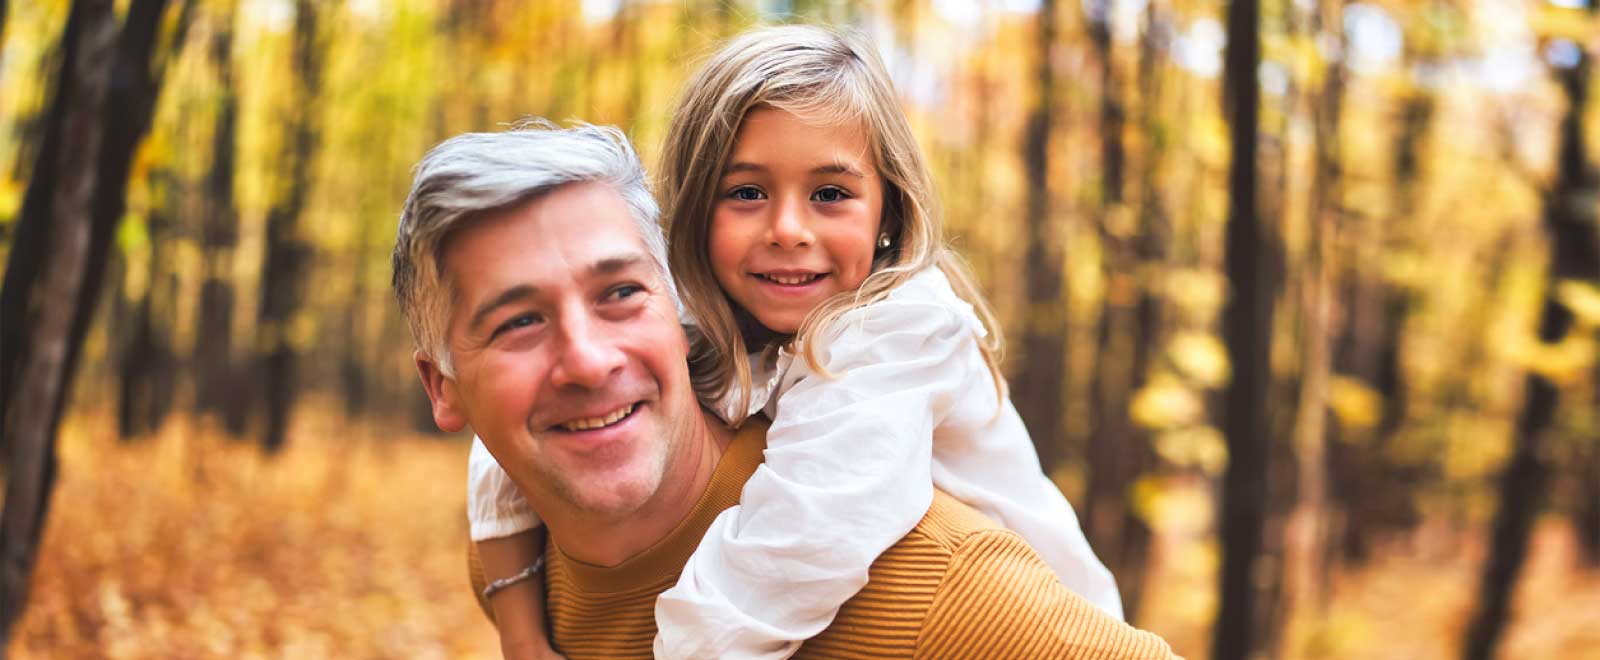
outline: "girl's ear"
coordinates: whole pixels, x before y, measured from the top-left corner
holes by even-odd
[[[423,386],[430,400],[433,415],[436,425],[441,431],[452,433],[460,431],[466,427],[466,419],[455,383],[443,374],[438,365],[420,351],[415,351],[414,358]]]

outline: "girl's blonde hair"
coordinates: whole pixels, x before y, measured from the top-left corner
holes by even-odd
[[[924,268],[939,267],[958,295],[972,305],[989,334],[979,344],[1002,399],[1006,387],[997,367],[1003,339],[992,312],[959,256],[945,246],[931,176],[897,99],[883,62],[863,39],[817,27],[792,25],[752,30],[732,39],[709,59],[688,82],[666,136],[659,176],[668,235],[669,262],[688,313],[699,322],[691,357],[694,386],[703,401],[720,401],[737,384],[734,426],[745,419],[750,395],[749,343],[760,349],[774,348],[790,338],[774,336],[728,298],[719,285],[709,262],[709,231],[722,173],[744,118],[752,108],[771,107],[814,121],[833,123],[856,122],[863,127],[885,186],[881,231],[892,237],[891,247],[877,251],[871,273],[856,291],[837,294],[809,312],[792,341],[813,369],[826,374],[816,354],[817,334],[851,309],[876,302]]]

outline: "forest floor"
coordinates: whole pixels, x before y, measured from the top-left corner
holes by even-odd
[[[382,433],[316,412],[302,415],[285,450],[266,457],[252,444],[230,440],[180,417],[154,438],[121,444],[106,417],[75,416],[63,427],[60,473],[28,608],[9,649],[12,658],[200,658],[215,657],[498,658],[493,630],[476,607],[465,581],[464,472],[467,444],[405,433]],[[1426,527],[1414,539],[1386,547],[1365,567],[1335,575],[1325,614],[1293,626],[1284,656],[1291,658],[1455,658],[1475,590],[1482,541]],[[1557,520],[1540,525],[1502,654],[1509,658],[1600,658],[1600,573],[1576,570],[1571,531]],[[1206,658],[1215,584],[1215,552],[1201,529],[1162,534],[1140,625],[1164,636],[1179,653],[1193,660]]]

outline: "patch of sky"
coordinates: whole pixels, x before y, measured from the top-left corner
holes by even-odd
[[[582,16],[587,23],[594,24],[610,20],[621,10],[622,0],[582,0],[581,5]]]
[[[1178,35],[1173,44],[1172,55],[1178,66],[1199,76],[1209,78],[1218,76],[1222,69],[1223,48],[1226,44],[1226,33],[1222,24],[1216,20],[1208,17],[1198,19],[1191,23],[1187,29]]]
[[[1544,51],[1545,61],[1554,67],[1568,69],[1578,66],[1583,57],[1583,50],[1578,44],[1566,39],[1554,39],[1546,47]]]
[[[1347,6],[1344,10],[1343,21],[1349,49],[1349,66],[1358,73],[1375,73],[1392,67],[1401,57],[1404,38],[1400,27],[1387,11],[1375,5],[1357,3]]]

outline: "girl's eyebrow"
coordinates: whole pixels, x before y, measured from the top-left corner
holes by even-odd
[[[866,175],[848,164],[841,162],[836,162],[811,168],[810,173],[816,175],[835,174],[848,175],[857,178],[865,179]],[[724,171],[724,176],[745,172],[755,172],[760,173],[765,172],[767,168],[759,164],[741,161],[729,164]]]
[[[852,176],[857,178],[866,179],[865,175],[849,165],[842,162],[836,162],[831,164],[816,167],[811,170],[811,174],[839,174]]]

